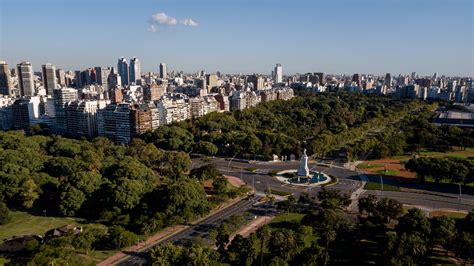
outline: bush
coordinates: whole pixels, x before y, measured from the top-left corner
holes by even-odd
[[[10,223],[11,218],[9,209],[5,203],[1,202],[0,203],[0,225],[3,225],[8,223],[9,221]]]

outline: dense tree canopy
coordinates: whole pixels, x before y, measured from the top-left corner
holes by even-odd
[[[69,139],[57,136],[28,136],[20,131],[0,132],[0,202],[6,203],[4,214],[8,208],[23,210],[46,210],[48,215],[80,216],[89,219],[100,219],[107,224],[118,224],[138,232],[155,231],[170,223],[182,220],[187,220],[206,213],[210,207],[202,184],[187,176],[190,165],[190,157],[184,152],[166,152],[158,149],[155,145],[145,143],[142,139],[134,140],[129,147],[115,145],[105,138],[97,138],[90,141]],[[156,205],[160,208],[149,208]]]

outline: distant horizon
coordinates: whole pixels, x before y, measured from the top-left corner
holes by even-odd
[[[413,74],[411,72],[416,72],[416,76],[425,77],[432,76],[436,73],[438,77],[445,76],[445,77],[474,78],[474,75],[449,75],[442,73],[438,72],[428,73],[419,73],[415,71],[408,71],[399,73],[398,72],[392,73],[393,72],[370,73],[359,72],[349,73],[342,73],[325,72],[320,70],[308,71],[292,73],[285,73],[285,67],[286,66],[282,65],[283,69],[283,76],[291,76],[300,74],[315,73],[321,72],[326,75],[342,75],[351,76],[355,74],[368,75],[379,76],[383,76],[390,73],[394,77],[400,75],[404,76]],[[165,63],[168,67],[168,73],[171,73],[172,71],[179,72],[183,71],[184,74],[195,74],[199,72],[199,71],[203,71],[207,74],[214,74],[218,72],[222,74],[229,75],[251,75],[256,74],[260,75],[271,76],[271,71],[268,73],[258,72],[246,73],[242,72],[238,73],[230,73],[217,70],[218,71],[209,72],[204,69],[200,69],[193,71],[187,71],[176,69],[170,69],[170,65],[166,62],[159,62],[157,70],[147,71],[141,71],[142,76],[143,75],[150,72],[159,73],[159,63]],[[113,66],[105,65],[91,66],[83,68],[72,68],[74,69],[63,68],[51,62],[44,63],[38,64],[38,67],[30,61],[26,60],[22,60],[14,64],[7,63],[10,69],[15,68],[18,63],[25,61],[31,63],[33,68],[33,72],[37,73],[41,72],[41,65],[48,64],[53,64],[57,69],[61,69],[65,71],[81,71],[92,68],[99,67],[113,67],[117,70],[117,65],[111,65]],[[0,58],[0,61],[6,61],[1,58]],[[140,61],[142,63],[141,59],[137,57]],[[128,62],[131,59],[127,59]]]
[[[416,72],[423,76],[433,75],[436,71],[439,75],[466,77],[474,77],[473,26],[473,0],[362,0],[358,1],[342,0],[258,0],[229,1],[224,4],[216,0],[193,1],[189,0],[104,0],[99,2],[90,0],[74,1],[46,0],[5,0],[0,2],[0,59],[13,66],[24,60],[31,62],[36,71],[44,63],[52,63],[58,68],[69,70],[81,70],[95,66],[116,66],[117,61],[122,55],[128,60],[134,56],[140,59],[143,73],[158,71],[160,62],[166,62],[171,70],[194,73],[202,69],[209,73],[261,73],[270,74],[276,63],[281,63],[285,74],[314,72],[333,73],[374,73],[378,75]]]

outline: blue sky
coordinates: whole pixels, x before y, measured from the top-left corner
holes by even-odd
[[[281,63],[285,74],[298,72],[353,73],[408,73],[414,71],[421,74],[473,75],[473,34],[473,0],[232,0],[0,0],[0,60],[5,60],[12,66],[25,59],[33,63],[35,70],[39,70],[41,64],[48,62],[65,69],[82,69],[92,66],[116,66],[117,59],[122,56],[129,58],[136,55],[141,61],[143,71],[157,71],[161,62],[166,62],[171,69],[193,72],[203,69],[207,72],[222,71],[228,73],[270,73],[276,63]]]

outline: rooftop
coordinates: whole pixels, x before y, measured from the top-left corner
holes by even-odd
[[[469,120],[473,120],[474,118],[474,113],[465,112],[457,111],[447,111],[449,112],[444,112],[439,114],[438,118],[441,119],[456,119]]]

